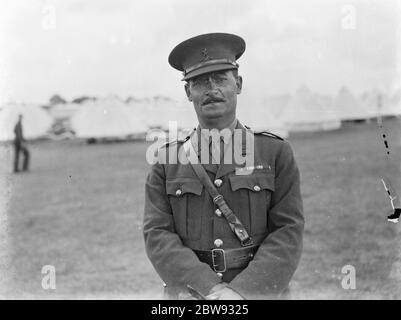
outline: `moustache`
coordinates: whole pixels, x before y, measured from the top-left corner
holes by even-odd
[[[202,105],[204,105],[215,102],[223,102],[226,100],[220,97],[212,96],[210,96],[206,98],[202,103]]]

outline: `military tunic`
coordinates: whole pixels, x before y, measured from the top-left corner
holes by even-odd
[[[147,179],[145,189],[145,205],[143,230],[147,255],[167,287],[170,298],[176,298],[180,292],[186,292],[186,285],[190,285],[201,293],[207,295],[212,287],[223,281],[231,288],[246,298],[267,298],[276,297],[286,290],[299,262],[302,249],[302,237],[304,223],[299,171],[289,143],[266,133],[254,133],[254,166],[249,174],[236,175],[236,170],[242,166],[236,164],[204,165],[209,176],[225,199],[227,203],[243,224],[256,245],[260,245],[253,259],[246,268],[226,270],[221,277],[208,264],[201,262],[193,250],[202,250],[240,248],[240,243],[230,228],[223,215],[216,213],[217,207],[195,174],[190,164],[174,163],[169,158],[153,165]],[[184,140],[165,145],[167,155],[174,154],[172,147],[180,156]],[[244,131],[249,130],[238,123],[236,128]]]

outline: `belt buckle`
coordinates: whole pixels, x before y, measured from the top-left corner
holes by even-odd
[[[214,271],[218,273],[221,273],[226,271],[226,266],[225,251],[222,249],[212,249],[212,262]],[[216,255],[221,255],[223,259],[223,264],[224,266],[222,270],[216,269],[216,267],[220,267],[218,266],[220,265],[215,263],[215,258],[218,256]],[[219,254],[216,254],[217,253]]]
[[[251,237],[249,237],[241,241],[241,245],[244,247],[250,246],[253,245],[253,241]]]

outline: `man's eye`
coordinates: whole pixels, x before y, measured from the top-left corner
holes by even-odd
[[[214,81],[218,83],[221,83],[225,81],[227,79],[224,77],[218,77],[214,78]]]
[[[209,78],[198,78],[200,79],[193,80],[192,83],[193,86],[208,86],[209,84]],[[220,77],[213,77],[213,81],[218,84],[220,84],[224,82],[224,81],[228,78],[219,76]]]
[[[195,86],[200,86],[202,83],[202,81],[198,80],[194,81],[192,81],[192,85]]]
[[[198,79],[193,81],[193,85],[198,86],[204,85],[207,84],[208,80],[209,79]]]

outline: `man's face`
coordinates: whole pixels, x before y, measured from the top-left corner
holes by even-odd
[[[189,100],[193,102],[197,116],[201,119],[206,120],[217,120],[235,115],[237,99],[237,94],[240,94],[242,86],[242,80],[240,76],[235,77],[231,70],[224,70],[226,71],[221,71],[204,74],[189,80],[185,87],[186,92]]]

